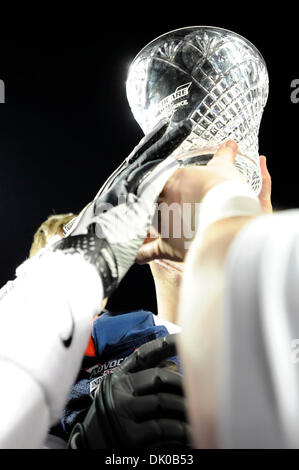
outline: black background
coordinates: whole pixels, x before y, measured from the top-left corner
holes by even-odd
[[[36,11],[30,22],[23,21],[20,12],[17,16],[22,27],[16,25],[0,38],[0,77],[6,84],[6,103],[0,106],[0,285],[14,277],[15,268],[27,257],[35,230],[47,216],[54,213],[77,212],[94,196],[104,181],[120,162],[127,156],[143,135],[132,115],[125,95],[125,82],[129,64],[142,47],[158,36],[173,29],[197,25],[209,25],[227,28],[244,36],[256,45],[266,60],[270,78],[270,93],[260,129],[260,153],[266,155],[273,182],[272,202],[276,208],[290,208],[299,206],[297,166],[298,152],[297,144],[299,105],[291,102],[291,81],[299,77],[297,26],[297,17],[287,5],[272,6],[262,15],[259,7],[244,2],[235,6],[219,8],[216,4],[206,5],[206,12],[199,3],[171,4],[163,7],[151,4],[114,4],[78,11],[74,21],[70,11],[62,18],[60,10],[53,11],[46,5],[43,11]],[[110,309],[121,310],[139,307],[156,310],[153,281],[148,266],[134,266],[110,301]],[[0,19],[5,25],[5,16]]]

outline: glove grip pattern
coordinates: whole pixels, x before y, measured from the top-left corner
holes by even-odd
[[[104,297],[109,297],[118,285],[118,270],[115,256],[109,244],[105,238],[100,238],[94,234],[85,234],[83,235],[77,235],[64,238],[58,242],[53,247],[53,251],[60,250],[67,254],[72,254],[79,253],[91,264],[95,266],[102,280],[104,293]]]

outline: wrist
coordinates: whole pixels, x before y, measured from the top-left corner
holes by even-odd
[[[65,253],[76,254],[74,253],[82,254],[85,260],[95,267],[101,278],[103,287],[103,293],[104,297],[108,297],[116,288],[118,281],[118,272],[116,259],[110,245],[104,237],[100,238],[93,234],[87,234],[83,235],[79,235],[67,237],[60,240],[53,248],[54,251],[60,250]]]
[[[198,228],[201,233],[210,225],[220,220],[235,217],[249,217],[261,214],[262,212],[262,208],[259,199],[249,185],[238,181],[225,181],[215,186],[208,191],[203,198],[199,206]]]

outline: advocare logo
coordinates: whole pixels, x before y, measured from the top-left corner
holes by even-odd
[[[188,100],[182,98],[186,98],[189,94],[189,89],[192,83],[193,82],[189,82],[182,85],[177,88],[174,93],[173,93],[161,100],[158,104],[159,113],[165,117],[170,117],[176,110],[179,107],[188,105]]]
[[[3,103],[1,104],[5,103],[5,86],[4,81],[0,79],[0,104]]]

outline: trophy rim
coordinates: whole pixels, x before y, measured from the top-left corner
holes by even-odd
[[[209,28],[215,30],[227,32],[242,40],[247,44],[252,47],[254,51],[258,53],[267,71],[267,66],[265,60],[263,56],[257,47],[249,40],[240,34],[228,29],[217,26],[201,25],[196,25],[194,26],[189,26],[175,29],[162,34],[158,36],[145,45],[136,55],[131,62],[128,72],[128,78],[129,76],[131,67],[132,67],[137,59],[141,56],[144,51],[160,39],[169,35],[175,33],[179,31],[198,28],[198,29],[202,29]]]

